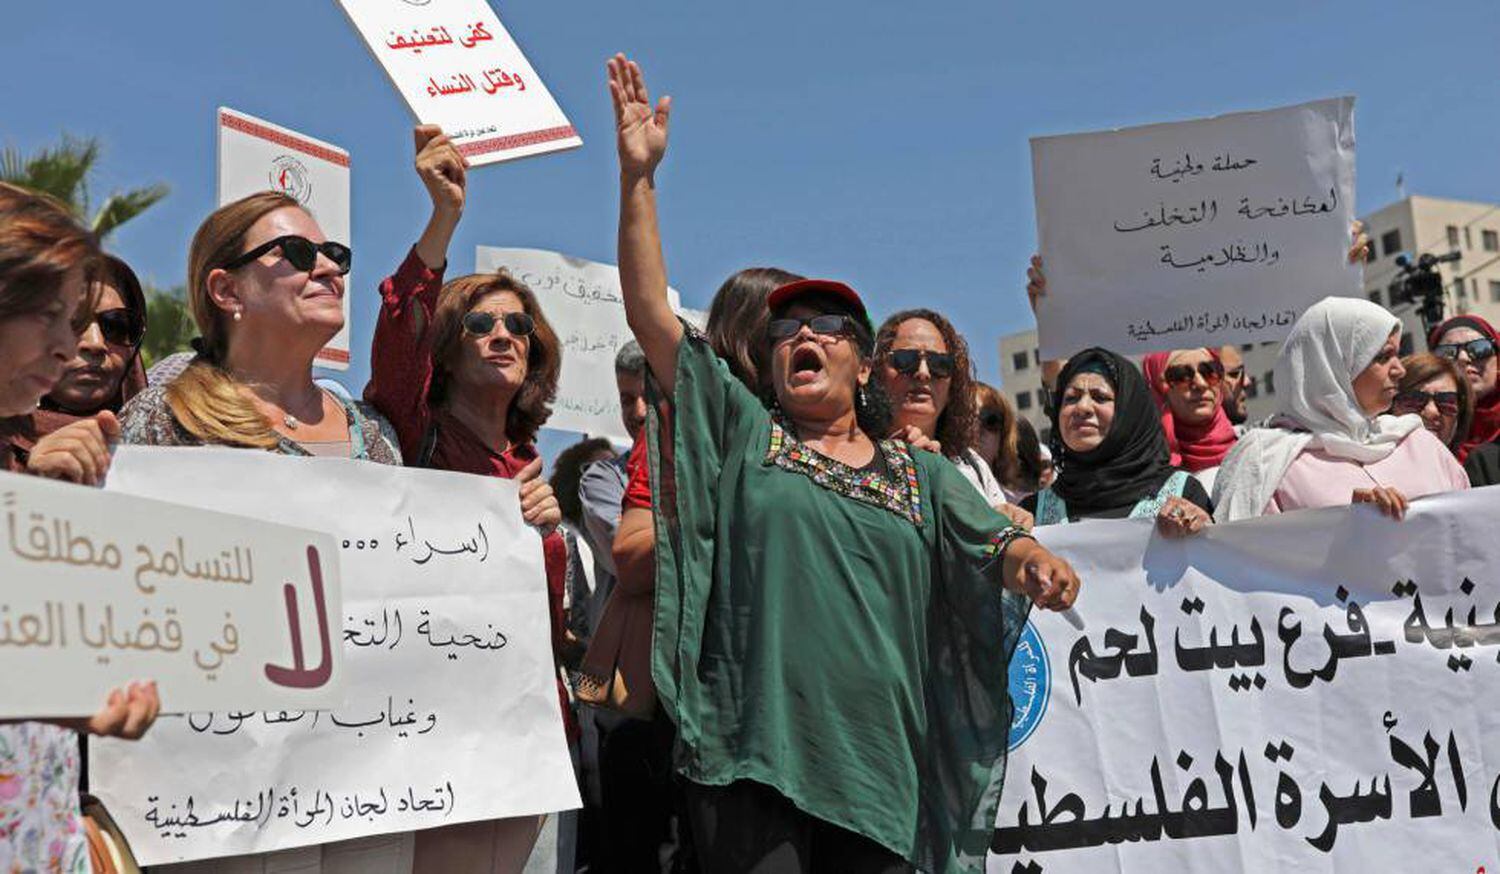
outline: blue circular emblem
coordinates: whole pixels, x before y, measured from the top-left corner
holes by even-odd
[[[1008,676],[1009,694],[1014,712],[1009,734],[1008,750],[1014,751],[1030,737],[1039,725],[1047,709],[1051,683],[1049,664],[1045,644],[1031,622],[1027,621],[1021,633],[1009,665]]]

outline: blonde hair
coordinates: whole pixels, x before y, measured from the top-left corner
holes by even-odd
[[[281,438],[243,390],[244,384],[222,366],[228,346],[228,318],[209,296],[208,275],[243,252],[247,232],[261,217],[283,208],[302,208],[294,198],[280,192],[266,191],[244,197],[214,211],[198,228],[190,248],[188,267],[188,303],[201,337],[200,354],[191,365],[165,388],[165,397],[175,418],[186,431],[205,443],[274,448]]]

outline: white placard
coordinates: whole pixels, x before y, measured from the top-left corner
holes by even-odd
[[[583,144],[580,137],[486,0],[337,0],[416,117],[424,124],[438,124],[473,166],[574,148]]]
[[[221,206],[254,193],[271,190],[287,193],[309,210],[328,239],[352,246],[350,219],[350,154],[341,148],[266,121],[221,106],[217,118],[218,162],[218,202]],[[354,286],[352,273],[346,276],[343,303],[344,326],[316,356],[315,365],[337,370],[348,370],[350,358],[350,296]]]
[[[1090,346],[1103,346],[1128,355],[1168,349],[1281,340],[1304,308],[1327,296],[1361,296],[1361,269],[1347,261],[1354,210],[1353,97],[1344,97],[1273,110],[1105,132],[1035,138],[1031,141],[1039,247],[1049,288],[1036,309],[1042,356],[1062,359]]]
[[[91,742],[91,790],[105,800],[144,865],[272,850],[369,835],[576,808],[579,798],[561,721],[539,535],[521,521],[516,483],[487,477],[322,458],[288,458],[248,450],[126,449],[114,460],[110,487],[324,526],[337,538],[345,579],[343,610],[335,616],[342,631],[347,692],[330,712],[234,710],[161,720],[140,743]]]
[[[502,248],[479,246],[476,253],[476,272],[488,273],[504,267],[536,294],[544,312],[562,344],[563,356],[557,395],[547,424],[549,428],[608,437],[628,444],[634,437],[624,432],[614,371],[614,361],[618,348],[634,338],[626,322],[618,267],[544,250]],[[674,289],[667,290],[673,310],[680,309],[680,297]]]
[[[992,874],[1089,872],[1280,872],[1495,871],[1500,856],[1500,725],[1493,703],[1500,694],[1500,549],[1492,532],[1500,490],[1488,487],[1415,501],[1405,522],[1392,522],[1367,506],[1300,512],[1217,526],[1189,541],[1163,541],[1148,522],[1097,522],[1038,529],[1042,540],[1073,563],[1085,583],[1077,607],[1082,630],[1055,614],[1034,611],[1011,667],[1013,745],[988,869]]]
[[[15,474],[0,473],[0,508],[7,529],[6,544],[0,548],[0,717],[93,715],[111,690],[136,680],[155,680],[166,711],[233,706],[317,708],[338,702],[343,682],[341,653],[320,635],[316,617],[341,603],[337,552],[330,537],[314,532]]]

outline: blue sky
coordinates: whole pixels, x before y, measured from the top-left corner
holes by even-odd
[[[655,91],[674,96],[673,139],[660,181],[669,270],[687,305],[702,307],[727,273],[762,263],[844,279],[860,289],[877,315],[918,303],[945,311],[970,339],[982,379],[999,379],[997,337],[1030,326],[1022,272],[1035,241],[1028,137],[1264,108],[1342,94],[1356,94],[1358,210],[1366,213],[1393,200],[1398,168],[1412,193],[1500,202],[1500,10],[1493,0],[1451,0],[1442,4],[1262,0],[1251,5],[1186,2],[989,2],[892,3],[882,0],[716,4],[510,0],[493,5],[586,141],[582,150],[480,169],[471,175],[470,205],[452,251],[453,270],[469,271],[475,244],[545,248],[613,262],[616,196],[612,127],[602,62],[616,49],[638,56]],[[354,387],[363,385],[378,279],[397,264],[425,222],[428,200],[410,168],[412,118],[332,0],[157,0],[147,3],[7,3],[0,63],[0,142],[28,150],[53,141],[63,132],[101,137],[106,149],[97,192],[165,180],[173,195],[114,235],[113,248],[156,284],[181,283],[189,238],[214,200],[214,109],[224,104],[339,144],[353,153]]]

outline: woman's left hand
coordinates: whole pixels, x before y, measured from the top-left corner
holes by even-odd
[[[515,477],[520,483],[520,497],[523,519],[527,524],[537,528],[545,535],[557,527],[562,520],[560,506],[553,490],[549,483],[541,479],[542,460],[537,458],[523,468]]]
[[[1200,507],[1182,498],[1174,496],[1168,499],[1157,515],[1157,528],[1163,536],[1170,538],[1182,538],[1199,533],[1212,523],[1212,517]]]
[[[1003,575],[1005,586],[1030,598],[1038,607],[1056,611],[1068,610],[1075,601],[1081,587],[1081,582],[1069,563],[1051,552],[1035,540],[1025,537],[1012,542],[1005,552]]]
[[[1348,254],[1348,259],[1351,264],[1363,263],[1368,260],[1372,245],[1372,241],[1366,232],[1365,224],[1357,220],[1351,224],[1351,236],[1353,241]]]
[[[1007,517],[1016,526],[1029,531],[1034,528],[1034,519],[1033,515],[1017,505],[1002,503],[993,508]]]
[[[895,439],[902,440],[915,448],[939,454],[943,453],[940,441],[927,435],[918,427],[914,425],[908,425],[903,428],[897,428],[892,435]]]

